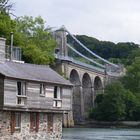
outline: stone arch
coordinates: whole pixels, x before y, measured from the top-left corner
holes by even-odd
[[[79,121],[80,121],[81,117],[82,117],[81,112],[81,85],[80,78],[78,73],[74,68],[72,71],[71,69],[70,76],[70,80],[73,85],[74,85],[73,88],[73,103],[72,101],[73,115],[74,121],[75,123]]]
[[[92,82],[90,77],[88,73],[85,73],[82,78],[82,90],[83,100],[84,104],[83,102],[84,106],[84,111],[83,115],[84,113],[84,118],[88,118],[88,114],[90,109],[92,108],[93,104],[93,95],[92,86]]]
[[[103,91],[103,85],[100,77],[98,76],[96,76],[94,80],[94,87],[95,95],[98,94],[98,93]]]
[[[74,69],[72,69],[70,73],[70,80],[72,84],[76,85],[80,85],[81,84],[80,79],[78,72]]]

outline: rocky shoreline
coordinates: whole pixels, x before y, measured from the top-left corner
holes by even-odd
[[[77,128],[81,127],[82,129],[82,127],[87,128],[140,128],[140,120],[139,122],[137,121],[127,121],[113,122],[103,122],[99,121],[101,122],[97,121],[86,121],[78,123],[75,125],[75,129],[77,126]]]

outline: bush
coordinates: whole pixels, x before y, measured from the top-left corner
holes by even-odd
[[[95,108],[91,109],[90,114],[89,112],[89,117],[99,121],[113,121],[134,120],[140,120],[140,108],[139,110],[140,105],[138,100],[135,95],[131,92],[125,89],[120,82],[115,82],[109,85],[105,88],[105,93],[101,95],[97,96],[97,97],[95,100],[96,105]]]

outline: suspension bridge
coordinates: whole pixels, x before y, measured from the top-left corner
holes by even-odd
[[[57,41],[57,47],[55,51],[56,65],[55,63],[54,69],[59,73],[72,82],[74,86],[73,88],[72,103],[72,113],[74,120],[75,123],[77,123],[84,120],[88,117],[88,113],[90,109],[90,108],[94,106],[94,102],[96,95],[97,94],[103,91],[104,87],[113,80],[116,79],[122,75],[123,75],[123,70],[122,66],[114,64],[96,54],[89,49],[64,27],[61,28],[56,30],[53,34],[54,39]],[[75,46],[74,46],[72,42],[77,43],[82,51],[81,53]],[[71,42],[67,42],[67,37],[71,37]],[[87,53],[82,53],[82,52],[86,52]],[[88,54],[87,56],[84,54]],[[69,117],[69,113],[68,116],[66,117]]]

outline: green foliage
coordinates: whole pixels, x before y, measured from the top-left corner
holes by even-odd
[[[116,44],[112,42],[106,41],[100,41],[94,38],[83,35],[76,35],[77,40],[78,39],[86,46],[92,51],[99,55],[100,56],[106,59],[111,59],[112,62],[117,63],[123,63],[125,65],[131,64],[130,61],[129,57],[132,53],[134,50],[138,50],[139,48],[138,49],[138,44],[130,43],[132,42],[128,43],[130,42],[122,43],[118,43]],[[74,43],[72,39],[69,35],[68,37],[68,42],[72,44],[78,51],[85,55],[90,57],[91,55],[82,48],[75,42]]]
[[[49,61],[50,63],[50,58],[48,56],[46,51],[43,51],[37,47],[33,44],[30,44],[29,46],[25,48],[23,46],[23,54],[25,57],[26,62],[30,62],[36,64],[48,64]]]
[[[118,121],[122,120],[135,121],[139,121],[140,119],[140,60],[139,51],[134,51],[132,54],[131,58],[133,58],[134,62],[129,66],[127,67],[127,71],[125,76],[119,80],[122,82],[116,82],[112,83],[105,88],[105,93],[101,95],[97,95],[95,102],[96,106],[90,112],[89,117],[96,119],[94,120],[111,121]],[[137,56],[139,57],[134,57]]]
[[[45,28],[45,21],[40,17],[33,18],[33,17],[24,16],[16,19],[17,25],[17,31],[22,35],[22,39],[21,44],[23,50],[23,54],[26,62],[28,62],[38,64],[48,64],[53,63],[54,59],[53,52],[54,54],[54,49],[56,45],[56,42],[52,39],[51,35]]]
[[[116,121],[123,120],[125,115],[124,116],[125,112],[125,104],[123,103],[123,99],[122,97],[124,92],[125,92],[123,88],[124,87],[121,87],[119,83],[112,83],[112,84],[106,87],[105,92],[103,96],[102,102],[99,103],[95,109],[93,114],[94,118],[98,120],[109,121]]]
[[[113,82],[105,88],[105,93],[101,95],[97,96],[96,100],[94,101],[98,104],[90,111],[89,117],[99,121],[114,121],[131,120],[140,120],[140,118],[138,117],[140,113],[139,104],[140,106],[139,101],[133,93],[125,89],[121,83],[119,82]]]
[[[126,112],[125,116],[125,120],[131,121],[132,120],[136,120],[134,121],[140,120],[140,117],[139,119],[138,114],[140,114],[140,111],[138,107],[140,107],[139,104],[140,106],[139,102],[140,103],[136,96],[133,94],[131,93],[133,92],[129,92],[129,94],[125,94],[124,97],[124,101],[126,106],[125,107],[125,114]]]
[[[0,0],[0,13],[3,12],[5,13],[10,11],[12,9],[13,5],[13,3],[10,3],[10,0]]]
[[[140,57],[140,47],[139,49],[133,50],[131,54],[128,56],[129,62],[128,64],[130,65],[134,62],[136,57]]]
[[[104,95],[103,97],[103,93],[101,94],[97,94],[96,97],[95,101],[95,105],[98,104],[100,104],[102,102]]]
[[[134,60],[134,62],[132,63],[133,64],[127,67],[127,71],[126,74],[122,80],[123,84],[124,84],[125,88],[129,89],[129,90],[139,96],[140,92],[140,57],[136,57]]]
[[[0,37],[2,37],[6,38],[6,44],[9,45],[10,43],[10,35],[12,31],[14,35],[14,46],[19,46],[22,48],[23,54],[23,58],[25,61],[25,62],[37,64],[48,64],[53,63],[54,59],[53,52],[54,54],[54,49],[56,45],[56,43],[52,38],[51,34],[45,29],[45,24],[44,20],[40,17],[36,17],[36,18],[26,16],[24,17],[17,18],[16,20],[12,20],[10,16],[7,14],[3,12],[1,12],[0,15]]]
[[[1,12],[0,15],[0,37],[2,37],[6,38],[6,43],[9,44],[10,44],[10,35],[12,31],[14,34],[14,45],[17,45],[20,41],[19,42],[20,39],[19,34],[16,30],[16,22],[15,21],[11,19],[9,15],[3,12]]]

